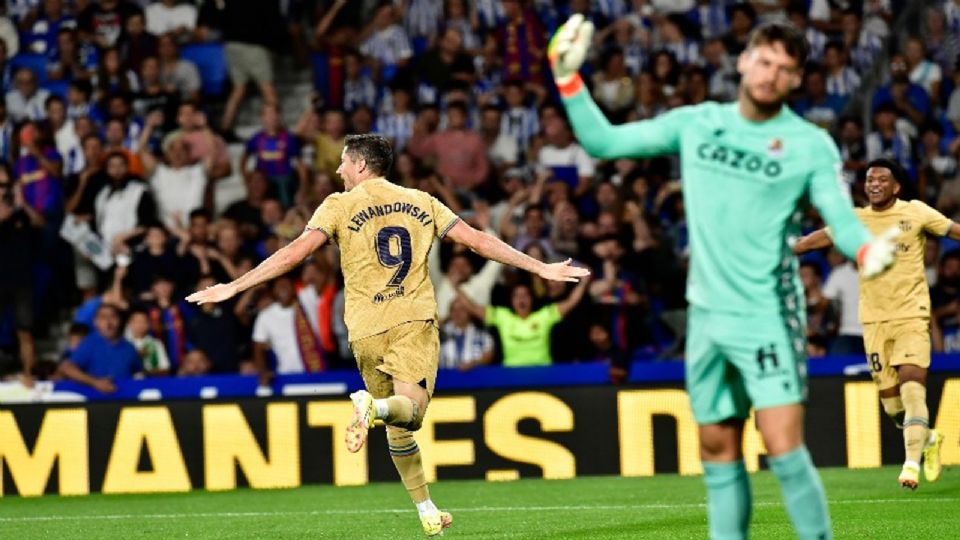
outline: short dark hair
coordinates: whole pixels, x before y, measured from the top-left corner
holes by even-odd
[[[803,67],[809,55],[809,46],[805,37],[797,28],[791,25],[778,23],[767,23],[756,28],[751,34],[747,48],[751,49],[759,45],[767,45],[780,42],[788,55],[797,61],[798,67]]]
[[[385,137],[374,134],[360,134],[356,135],[347,135],[345,139],[345,151],[353,160],[362,159],[374,174],[385,175],[391,170],[393,162],[393,151],[389,142]]]
[[[203,218],[208,222],[212,222],[212,216],[209,210],[202,208],[197,208],[189,212],[188,221],[192,221],[193,219],[198,217]]]
[[[905,184],[909,179],[907,172],[900,164],[895,161],[888,158],[878,158],[867,163],[863,170],[865,175],[868,170],[875,167],[886,168],[890,171],[895,181],[901,184]]]

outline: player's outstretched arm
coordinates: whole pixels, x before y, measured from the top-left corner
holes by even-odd
[[[810,234],[800,238],[793,246],[793,252],[798,255],[811,251],[832,246],[833,242],[829,235],[827,234],[826,229],[820,229]]]
[[[288,272],[299,264],[314,251],[324,244],[327,240],[327,234],[317,229],[307,229],[296,239],[273,254],[256,267],[235,280],[225,284],[217,284],[192,294],[186,297],[187,301],[199,304],[224,301],[239,293],[275,278]]]
[[[582,277],[589,275],[589,269],[571,266],[571,259],[559,263],[547,264],[537,260],[515,249],[492,235],[475,229],[461,220],[446,235],[457,242],[465,245],[473,251],[489,259],[525,270],[550,280],[576,282]]]
[[[678,152],[678,133],[686,115],[682,110],[672,111],[655,119],[614,126],[610,123],[591,97],[578,71],[587,54],[593,32],[593,24],[576,13],[556,31],[548,46],[548,57],[554,78],[578,141],[591,156],[603,159],[626,157],[645,157]]]

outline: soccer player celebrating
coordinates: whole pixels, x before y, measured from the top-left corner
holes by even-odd
[[[424,531],[430,536],[439,534],[453,522],[450,514],[440,511],[429,498],[419,449],[412,433],[420,427],[433,392],[439,361],[439,338],[435,294],[428,274],[427,259],[434,237],[448,237],[493,260],[532,272],[546,279],[575,282],[589,274],[587,269],[570,266],[570,260],[548,265],[517,251],[497,238],[469,226],[435,198],[423,192],[394,185],[383,177],[392,167],[393,152],[386,138],[377,135],[347,135],[337,173],[343,178],[346,192],[329,195],[315,212],[303,233],[254,269],[230,283],[215,285],[186,298],[194,303],[219,302],[291,270],[331,238],[339,245],[346,290],[345,318],[351,346],[367,389],[351,394],[355,415],[347,429],[347,449],[355,453],[362,447],[376,419],[384,420],[390,453],[403,482],[419,512]]]
[[[897,264],[890,272],[875,279],[861,279],[859,312],[864,328],[864,344],[872,377],[877,385],[883,409],[903,431],[906,458],[898,479],[902,488],[918,488],[921,456],[924,464],[924,475],[928,481],[936,481],[941,473],[940,450],[943,436],[930,428],[925,386],[930,360],[930,297],[924,270],[924,251],[927,234],[960,239],[960,226],[919,200],[905,201],[898,199],[901,183],[907,181],[907,174],[899,164],[889,159],[877,159],[867,164],[865,189],[870,207],[855,209],[856,214],[874,234],[896,226]],[[796,254],[833,245],[830,229],[821,229],[801,239],[794,247]]]
[[[839,186],[840,157],[828,134],[798,117],[784,103],[789,93],[800,84],[808,47],[803,35],[792,27],[772,23],[754,31],[736,66],[742,77],[737,101],[730,104],[709,103],[678,108],[653,119],[616,126],[609,123],[592,100],[577,72],[589,47],[593,26],[576,14],[560,28],[547,49],[554,77],[580,143],[594,157],[607,159],[679,153],[691,252],[687,297],[690,307],[686,355],[686,384],[699,433],[707,493],[710,536],[715,539],[746,539],[751,510],[751,491],[742,456],[742,433],[751,405],[769,455],[768,463],[781,485],[786,508],[800,539],[831,539],[832,531],[823,487],[802,438],[805,384],[803,293],[788,239],[798,234],[800,203],[808,196],[835,231],[834,239],[841,251],[859,262],[866,276],[880,274],[893,260],[893,243],[884,237],[874,239],[853,214],[850,201]]]

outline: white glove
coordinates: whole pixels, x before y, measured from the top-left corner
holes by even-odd
[[[894,264],[896,246],[895,239],[903,232],[895,226],[890,228],[860,248],[857,255],[857,262],[861,270],[863,279],[870,279],[881,274]]]
[[[563,85],[570,82],[583,63],[592,40],[594,29],[593,23],[587,20],[580,14],[573,14],[556,32],[550,41],[548,47],[548,57],[557,85]]]

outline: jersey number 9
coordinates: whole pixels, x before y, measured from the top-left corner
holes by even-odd
[[[405,227],[389,226],[381,229],[378,233],[376,239],[376,248],[379,261],[382,266],[389,268],[399,267],[385,286],[389,287],[399,287],[409,272],[412,262],[412,247],[410,234]],[[395,254],[390,251],[393,237],[397,239],[399,247],[399,252]]]

